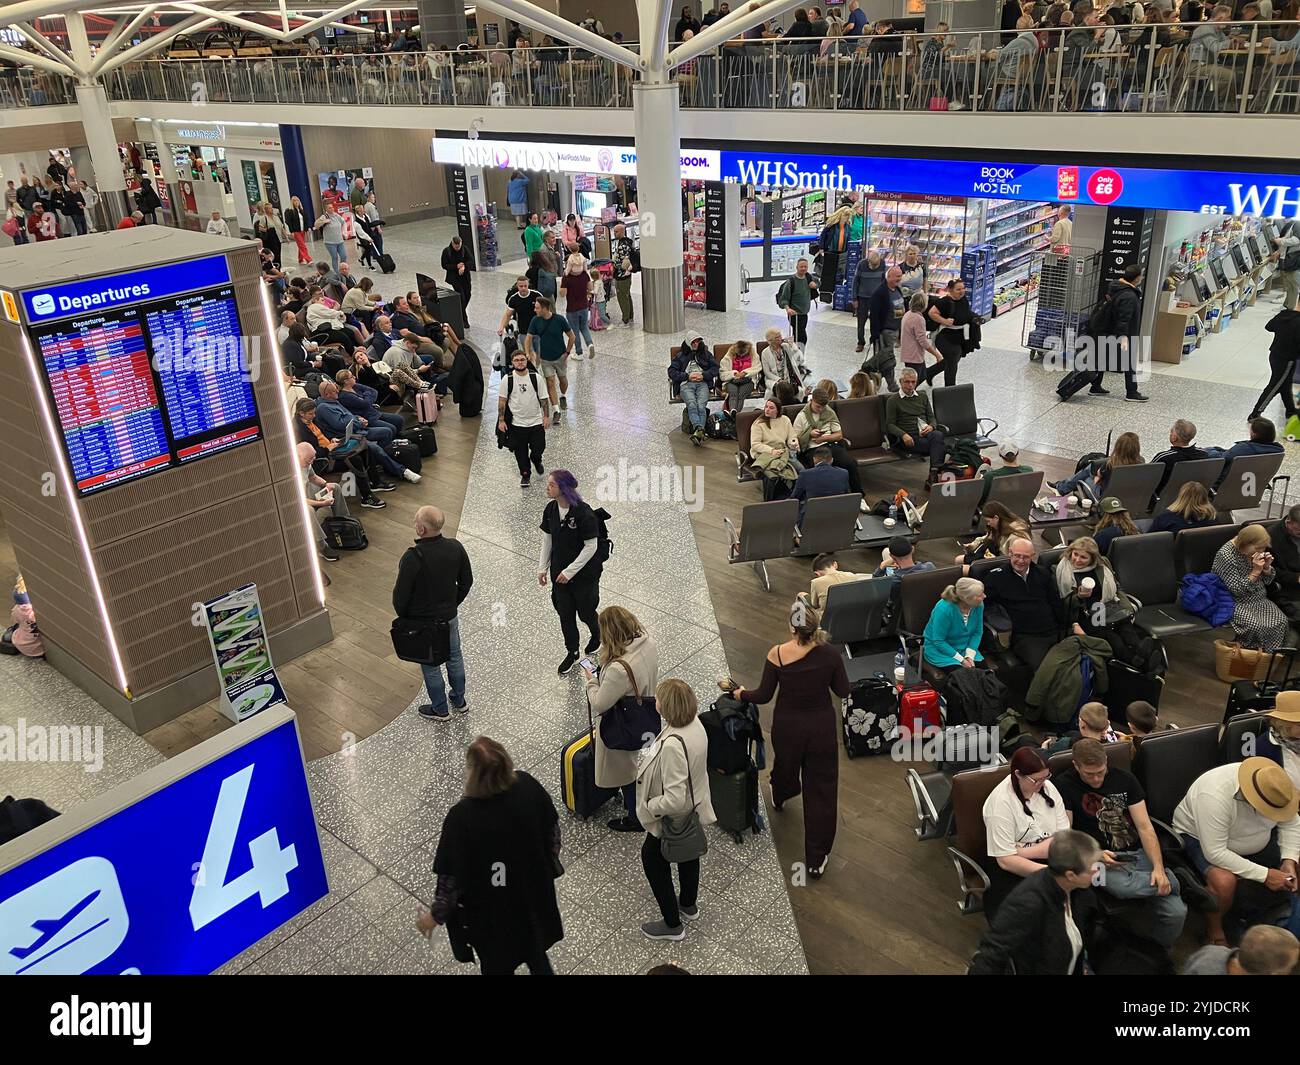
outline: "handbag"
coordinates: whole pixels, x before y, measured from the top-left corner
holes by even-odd
[[[936,95],[929,98],[929,111],[949,111],[949,100],[947,96]]]
[[[692,810],[677,822],[665,815],[660,821],[660,850],[665,862],[676,864],[697,860],[708,851],[708,841],[698,815],[698,805],[694,796],[693,783],[686,746],[681,736],[673,735],[682,746],[684,756],[687,760],[687,772]]]
[[[396,654],[399,659],[424,665],[442,665],[451,658],[450,637],[450,622],[443,620],[405,619],[398,617],[391,623],[390,636]],[[422,573],[425,567],[424,559],[418,548],[415,548]]]
[[[8,217],[0,228],[5,234],[11,238],[15,238],[19,231],[19,223],[12,217]]]
[[[600,727],[600,740],[610,750],[637,751],[646,746],[647,740],[656,736],[662,727],[654,696],[642,696],[633,673],[627,663],[620,659],[615,659],[627,675],[633,695],[620,698],[611,708],[601,715]]]
[[[1239,643],[1229,643],[1223,640],[1215,639],[1215,660],[1216,674],[1220,680],[1230,683],[1236,680],[1262,680],[1266,678],[1276,652],[1270,652],[1244,647]]]

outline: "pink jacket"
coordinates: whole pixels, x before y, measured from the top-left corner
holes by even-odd
[[[903,363],[915,366],[924,364],[924,354],[927,349],[928,337],[924,316],[917,312],[908,310],[902,320],[900,338],[900,352]]]

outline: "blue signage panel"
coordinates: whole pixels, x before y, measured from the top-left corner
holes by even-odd
[[[323,897],[329,889],[294,719],[289,720],[0,875],[0,974],[204,974],[212,971]]]
[[[178,294],[196,289],[230,283],[226,257],[222,255],[71,282],[22,292],[22,296],[29,324]]]
[[[839,155],[811,155],[724,151],[720,154],[722,180],[773,187],[814,188],[973,197],[1139,207],[1216,214],[1300,217],[1300,175],[1066,165],[1013,162],[1009,163]]]

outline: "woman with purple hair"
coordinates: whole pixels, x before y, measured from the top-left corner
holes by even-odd
[[[579,658],[579,618],[588,629],[591,637],[583,650],[590,656],[600,645],[598,618],[599,582],[603,562],[599,550],[599,519],[591,507],[581,499],[574,476],[568,470],[556,469],[549,474],[546,485],[549,500],[540,523],[543,539],[538,568],[538,586],[546,587],[549,572],[552,603],[559,617],[567,654],[557,669],[560,675],[568,674]]]

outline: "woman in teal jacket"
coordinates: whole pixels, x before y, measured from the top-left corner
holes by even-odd
[[[963,576],[945,589],[940,600],[936,604],[924,631],[924,657],[928,664],[940,669],[947,670],[972,666],[983,660],[978,648],[982,636],[984,589],[982,581]]]

